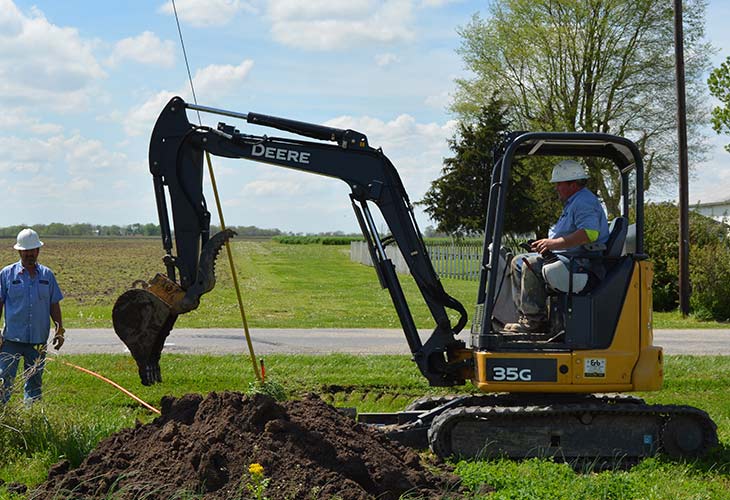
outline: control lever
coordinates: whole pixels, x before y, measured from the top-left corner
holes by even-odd
[[[547,250],[541,253],[541,254],[546,264],[552,263],[558,260],[558,258],[551,250]],[[526,242],[520,243],[519,247],[529,252],[534,252],[532,247],[536,240],[530,239]]]

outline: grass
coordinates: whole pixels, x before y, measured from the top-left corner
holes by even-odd
[[[468,499],[687,499],[726,500],[730,489],[730,380],[730,357],[669,356],[666,360],[666,381],[664,391],[642,395],[650,402],[689,404],[705,409],[717,423],[722,446],[707,459],[699,462],[672,462],[659,458],[647,460],[629,471],[576,474],[568,466],[547,460],[458,462],[455,470],[470,491]],[[67,458],[75,465],[104,437],[123,427],[133,426],[136,420],[149,423],[154,415],[107,384],[59,363],[50,363],[46,369],[44,401],[27,410],[21,405],[19,394],[15,394],[0,421],[0,479],[34,485],[43,481],[50,466],[61,458]],[[413,399],[428,393],[443,394],[446,390],[429,388],[407,356],[301,355],[295,356],[276,355],[267,357],[267,372],[271,378],[283,384],[292,396],[312,390],[334,405],[355,407],[360,411],[398,411]],[[128,357],[117,355],[76,355],[62,358],[108,376],[156,406],[163,395],[227,390],[246,391],[253,380],[248,359],[242,356],[210,356],[162,355],[164,384],[146,388],[138,383],[134,362]],[[481,489],[484,481],[497,489],[492,494]]]
[[[387,291],[381,289],[373,269],[349,260],[349,247],[314,244],[287,245],[265,240],[237,240],[231,245],[250,327],[267,328],[399,328],[400,324]],[[41,252],[40,261],[54,270],[66,297],[62,303],[66,328],[111,328],[111,310],[116,298],[137,279],[149,280],[158,272],[163,272],[161,242],[156,238],[127,238],[123,239],[88,238],[84,239],[48,239]],[[216,288],[202,298],[201,307],[178,320],[177,327],[240,327],[241,321],[231,275],[225,255],[218,259],[218,282]],[[433,328],[433,320],[411,276],[401,276],[403,287],[418,328]],[[729,323],[704,322],[691,318],[686,319],[674,313],[655,313],[655,328],[729,328]],[[443,279],[444,289],[465,305],[468,312],[472,312],[478,286],[476,281]],[[0,262],[12,262],[19,259],[10,239],[0,239]]]
[[[726,329],[730,328],[730,322],[722,322],[701,320],[690,314],[687,318],[683,317],[679,310],[665,312],[654,312],[654,328],[661,329]]]
[[[540,459],[521,462],[465,462],[454,464],[473,498],[582,499],[730,499],[730,357],[667,356],[665,390],[644,395],[649,402],[690,404],[707,410],[717,423],[722,447],[706,461],[677,463],[651,458],[628,472],[619,471],[596,474],[575,474],[567,466]],[[349,261],[347,247],[316,245],[283,245],[268,241],[239,240],[232,244],[250,327],[370,327],[399,328],[399,324],[387,292],[380,289],[373,269]],[[28,410],[19,402],[19,391],[0,413],[0,479],[34,485],[44,480],[51,465],[64,457],[76,465],[101,439],[122,428],[153,419],[150,412],[106,384],[63,365],[50,363],[46,371],[44,401]],[[157,239],[89,239],[80,240],[48,239],[39,260],[53,269],[66,295],[63,304],[67,328],[110,327],[111,308],[117,296],[136,279],[148,279],[163,270],[161,245]],[[334,405],[357,407],[359,411],[397,411],[419,396],[446,392],[429,388],[407,356],[275,356],[267,357],[267,372],[294,394],[312,390]],[[245,390],[253,380],[248,359],[241,356],[162,356],[164,384],[152,387],[139,386],[134,363],[129,357],[109,355],[63,356],[62,358],[110,377],[148,402],[159,404],[161,396],[218,390]],[[218,286],[204,298],[199,309],[180,318],[177,327],[238,327],[240,323],[231,277],[225,258],[218,261]],[[726,328],[730,325],[683,318],[676,313],[655,313],[655,328]],[[403,286],[419,328],[429,328],[433,323],[411,277],[402,276]],[[476,294],[477,282],[443,279],[446,290],[470,308]],[[0,240],[0,257],[5,263],[18,260],[10,240]],[[479,490],[485,481],[498,488],[491,494]],[[11,496],[0,487],[0,499]]]

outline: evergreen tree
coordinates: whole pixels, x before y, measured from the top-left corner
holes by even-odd
[[[509,127],[504,104],[494,97],[487,105],[483,106],[473,122],[461,122],[455,135],[448,143],[455,156],[445,159],[441,176],[432,182],[431,186],[419,203],[425,206],[425,210],[437,224],[436,231],[454,234],[462,236],[483,231],[485,226],[490,181],[494,162],[493,151],[503,140]],[[545,159],[516,162],[512,168],[505,217],[505,231],[515,233],[529,233],[534,231],[539,235],[545,235],[559,208],[555,194],[547,182]]]

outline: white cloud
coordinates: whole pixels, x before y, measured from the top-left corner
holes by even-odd
[[[91,191],[94,187],[94,183],[87,178],[73,178],[67,183],[67,187],[70,191],[77,192]]]
[[[392,53],[385,53],[381,54],[377,54],[375,57],[375,61],[378,67],[386,67],[396,63],[400,62],[400,58],[396,55]]]
[[[444,157],[449,154],[447,140],[453,136],[457,126],[456,120],[450,120],[443,124],[431,123],[418,123],[413,116],[403,114],[388,122],[375,118],[342,116],[329,121],[325,124],[338,128],[353,129],[363,133],[367,136],[371,147],[382,147],[383,151],[391,160],[401,176],[409,196],[413,200],[419,200],[428,188],[431,181],[438,177],[442,167]]]
[[[229,95],[239,90],[252,68],[254,63],[250,60],[245,60],[237,66],[229,65],[210,65],[196,72],[193,78],[196,95],[205,95],[209,104],[221,96]],[[148,98],[145,102],[129,111],[123,119],[124,128],[126,133],[131,136],[149,135],[159,114],[169,100],[177,94],[186,99],[190,94],[187,84],[183,84],[177,92],[164,90]]]
[[[92,175],[96,176],[106,172],[114,171],[118,167],[126,163],[127,159],[126,155],[122,153],[107,150],[105,146],[98,140],[88,139],[76,134],[68,138],[62,138],[54,144],[62,148],[65,152],[64,159],[68,168],[68,172],[75,176],[83,175],[88,176]]]
[[[4,145],[5,153],[0,164],[0,171],[6,172],[37,173],[53,176],[65,177],[69,174],[74,177],[96,177],[117,169],[127,161],[125,154],[106,149],[100,141],[83,137],[77,133],[71,136],[57,135],[47,138],[20,138],[16,136],[0,137],[0,142]]]
[[[438,94],[434,95],[427,96],[424,100],[425,105],[435,109],[443,110],[447,108],[452,102],[452,94],[448,91],[443,91]]]
[[[302,196],[312,195],[316,193],[321,193],[331,186],[331,181],[320,176],[284,170],[282,170],[274,166],[269,168],[267,172],[260,177],[250,182],[246,183],[241,192],[245,198],[261,197],[268,199],[276,197],[281,197],[288,198],[293,195]]]
[[[196,72],[193,78],[196,94],[208,96],[213,96],[226,95],[239,89],[251,70],[254,64],[252,60],[245,60],[237,66],[227,65],[210,65]]]
[[[48,135],[59,134],[62,130],[62,126],[58,124],[43,122],[39,119],[29,115],[29,110],[22,108],[15,107],[13,108],[4,108],[0,114],[0,130],[20,130],[38,135]]]
[[[175,44],[169,40],[161,41],[153,32],[146,31],[137,36],[123,39],[115,44],[112,54],[109,59],[108,63],[113,66],[117,65],[124,60],[129,60],[144,64],[165,67],[170,67],[174,65],[175,59]]]
[[[23,14],[11,0],[0,0],[0,76],[0,101],[25,102],[32,104],[43,104],[63,110],[86,105],[92,91],[92,83],[106,76],[92,52],[93,42],[83,39],[75,28],[62,28],[51,23],[35,8],[29,16]]]
[[[712,134],[710,138],[711,151],[709,159],[701,165],[697,165],[690,178],[690,203],[724,201],[730,197],[727,186],[730,185],[730,155],[724,148],[724,144],[728,143],[727,136]],[[675,200],[678,196],[676,190],[672,192],[666,190],[658,196],[654,193],[654,197],[661,198],[665,195]]]
[[[257,10],[251,3],[240,0],[177,0],[175,6],[177,10],[178,17],[184,22],[196,27],[221,26],[230,22],[235,16],[241,12],[256,13]],[[167,1],[159,6],[158,12],[170,15],[174,15],[174,10],[170,1]]]
[[[379,119],[366,116],[360,117],[343,116],[327,121],[326,125],[345,129],[350,128],[361,132],[367,135],[371,146],[396,149],[400,151],[420,150],[421,151],[442,150],[446,144],[446,140],[452,135],[456,128],[456,120],[450,120],[442,125],[435,123],[419,124],[413,116],[403,114],[390,121],[386,122]]]
[[[305,2],[300,0],[269,0],[268,5],[268,13],[274,19],[296,18],[306,20],[315,20],[322,17],[331,16],[340,19],[357,19],[368,15],[378,6],[376,0],[355,0],[335,2],[328,0],[310,0]]]
[[[420,6],[429,8],[440,7],[453,3],[458,3],[464,0],[420,0]]]
[[[158,116],[168,101],[178,94],[174,92],[163,90],[147,99],[145,102],[129,111],[123,119],[124,131],[131,136],[150,135]]]
[[[288,46],[313,50],[328,50],[348,48],[362,43],[375,42],[389,43],[413,39],[413,34],[410,24],[413,17],[411,0],[393,0],[389,1],[371,0],[360,0],[349,2],[329,2],[322,0],[303,2],[296,0],[270,0],[268,14],[272,24],[271,31],[276,41]]]

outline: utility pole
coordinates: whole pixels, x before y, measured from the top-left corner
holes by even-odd
[[[679,305],[681,314],[685,317],[689,314],[690,285],[689,280],[689,239],[688,162],[686,112],[685,70],[684,57],[683,30],[682,0],[674,0],[674,27],[677,115],[679,158],[679,211],[680,215],[679,228]]]

